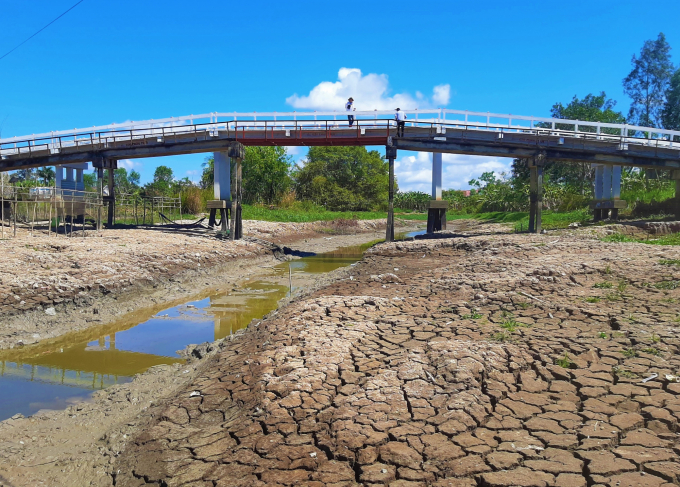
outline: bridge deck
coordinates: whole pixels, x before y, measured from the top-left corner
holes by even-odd
[[[586,162],[648,167],[680,168],[680,132],[623,125],[445,110],[436,110],[430,112],[406,111],[409,117],[404,136],[397,139],[395,122],[389,118],[377,118],[394,112],[354,112],[356,119],[354,126],[349,128],[345,115],[334,113],[252,114],[213,114],[99,127],[0,140],[0,171],[61,164],[92,161],[95,155],[111,159],[152,157],[224,150],[234,141],[253,146],[373,146],[394,144],[398,149],[505,157],[531,157],[538,151],[545,151],[548,158],[574,162]],[[199,118],[209,118],[208,122],[194,123]]]

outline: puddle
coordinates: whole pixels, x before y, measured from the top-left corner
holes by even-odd
[[[201,299],[158,311],[142,310],[129,316],[123,321],[70,334],[32,346],[0,352],[0,421],[19,413],[28,416],[42,409],[61,409],[89,398],[94,391],[131,380],[134,375],[156,365],[184,362],[176,352],[190,345],[223,338],[246,326],[254,319],[258,319],[277,307],[278,301],[289,294],[291,281],[293,290],[308,284],[312,275],[329,272],[340,267],[348,266],[360,260],[365,249],[375,242],[361,246],[349,247],[272,266],[266,276],[244,281],[230,289],[210,294]],[[411,237],[416,231],[399,237]]]

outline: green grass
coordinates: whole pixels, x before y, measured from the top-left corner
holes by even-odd
[[[680,233],[656,236],[652,239],[644,237],[642,238],[637,238],[626,235],[615,233],[617,234],[608,235],[600,239],[605,242],[627,242],[640,243],[654,245],[680,245]],[[680,264],[672,260],[660,261],[661,264],[666,265],[680,265]]]
[[[461,316],[461,319],[469,319],[476,320],[482,318],[482,315],[475,311],[474,312],[470,314],[466,314]]]
[[[631,379],[635,379],[639,377],[636,373],[623,369],[619,369],[618,367],[614,367],[614,372],[617,376]]]
[[[637,357],[637,352],[636,350],[632,348],[624,349],[624,350],[620,352],[627,358],[632,358]]]
[[[658,264],[670,266],[672,265],[675,266],[680,266],[680,259],[661,259]]]
[[[641,350],[642,352],[650,354],[657,356],[659,356],[663,353],[661,351],[653,347],[649,347]]]
[[[555,360],[556,365],[558,365],[561,367],[566,368],[570,368],[571,364],[573,363],[569,356],[567,352],[565,352],[563,357],[560,358]]]
[[[570,223],[577,222],[583,225],[590,221],[592,217],[587,209],[567,212],[542,211],[542,228],[549,230],[554,229],[567,228]],[[472,218],[493,223],[514,223],[514,231],[527,231],[529,222],[529,212],[488,212],[468,215],[461,215],[462,218]]]
[[[254,220],[278,222],[299,222],[330,221],[338,219],[354,219],[359,220],[382,219],[387,217],[386,212],[353,211],[338,212],[340,211],[329,211],[321,209],[312,209],[308,210],[298,209],[271,209],[261,206],[243,205],[242,214],[242,218],[248,220]]]
[[[662,281],[654,284],[654,287],[658,289],[667,290],[673,290],[677,288],[680,283],[680,281],[676,280],[671,280],[673,281]]]
[[[491,339],[495,341],[502,342],[510,341],[511,339],[511,335],[505,332],[497,332],[499,333],[494,333],[491,337]]]
[[[601,299],[597,297],[589,297],[585,298],[585,301],[589,303],[597,303],[601,301]]]
[[[603,282],[597,283],[593,285],[593,288],[604,289],[611,289],[613,285],[612,284],[611,282],[605,281]]]

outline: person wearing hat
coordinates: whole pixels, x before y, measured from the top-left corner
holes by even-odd
[[[351,96],[345,106],[347,112],[351,112],[356,110],[353,107],[353,102],[354,100]],[[350,114],[348,114],[348,116],[349,126],[352,127],[354,120],[354,116]]]
[[[405,121],[407,117],[405,113],[401,111],[400,112],[400,108],[396,108],[395,119],[397,122],[397,137],[402,136],[403,138],[404,133]]]

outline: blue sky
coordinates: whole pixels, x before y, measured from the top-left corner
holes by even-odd
[[[220,111],[288,111],[322,82],[337,82],[341,68],[355,68],[356,107],[369,110],[397,95],[415,98],[418,91],[434,106],[448,100],[447,108],[546,116],[553,103],[604,90],[627,113],[628,103],[620,82],[629,71],[632,54],[638,53],[644,41],[664,32],[673,49],[673,61],[680,65],[680,2],[674,0],[646,5],[633,1],[510,2],[506,1],[466,2],[360,1],[232,2],[128,1],[87,0],[0,62],[0,129],[3,137],[127,121]],[[0,56],[71,6],[77,0],[0,0]],[[449,155],[445,157],[444,186],[465,189],[467,180],[486,170],[500,171],[508,167],[508,160]],[[429,155],[401,152],[396,171],[401,189],[429,189]],[[149,181],[157,164],[171,165],[177,177],[198,178],[204,154],[125,162]],[[433,96],[433,87],[449,85],[449,97]],[[297,160],[305,155],[299,150],[294,156]],[[340,82],[338,94],[347,88]]]

